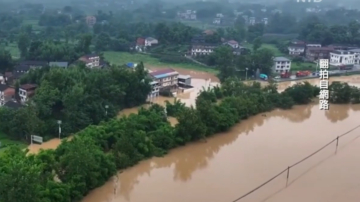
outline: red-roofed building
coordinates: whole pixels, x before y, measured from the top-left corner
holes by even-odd
[[[15,89],[4,84],[0,84],[0,106],[2,106],[8,101],[14,98],[15,93]]]
[[[239,48],[239,43],[238,42],[234,40],[232,40],[225,42],[224,45],[227,45],[232,46],[230,47],[237,49],[235,48]]]
[[[146,51],[145,50],[146,39],[141,37],[139,37],[138,39],[137,37],[135,49],[140,52]]]
[[[37,87],[37,85],[35,84],[24,84],[20,86],[19,91],[19,95],[21,99],[21,102],[24,103],[27,101],[28,101],[28,99],[34,95],[35,91],[35,90]]]

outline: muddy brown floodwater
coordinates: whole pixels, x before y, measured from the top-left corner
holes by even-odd
[[[267,113],[267,116],[257,115],[236,125],[231,131],[214,136],[205,143],[194,143],[173,150],[167,155],[162,158],[154,158],[143,161],[117,175],[117,183],[112,179],[103,186],[90,192],[81,202],[188,202],[230,202],[261,184],[289,166],[315,151],[341,134],[358,125],[360,116],[360,105],[331,105],[329,111],[320,111],[317,104],[304,106],[297,106],[291,110],[277,110]],[[357,138],[360,133],[359,129],[340,139],[339,148],[335,156],[335,142],[317,154],[295,167],[291,169],[289,185],[285,190],[286,178],[286,173],[241,201],[254,202],[268,201],[273,202],[336,202],[340,201],[357,202],[360,197],[360,179],[358,154],[360,150],[360,142]],[[336,80],[346,81],[353,85],[360,83],[360,77],[353,76],[336,78]],[[286,82],[279,85],[280,90],[297,82]],[[309,80],[310,83],[317,84],[319,80]]]

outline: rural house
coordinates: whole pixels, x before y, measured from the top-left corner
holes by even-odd
[[[7,102],[13,99],[14,99],[15,95],[15,89],[4,84],[0,84],[0,106],[2,106]]]
[[[356,64],[360,64],[360,49],[352,49],[350,50],[353,54],[354,52],[354,63]]]
[[[306,46],[308,48],[321,48],[322,47],[321,43],[307,43]]]
[[[329,59],[331,50],[332,51],[334,51],[334,48],[330,47],[308,47],[310,48],[306,48],[305,55],[306,59],[310,61],[314,61],[320,59]]]
[[[164,69],[148,73],[152,77],[153,81],[157,82],[157,84],[154,83],[153,85],[159,87],[159,91],[166,90],[172,90],[177,88],[178,83],[178,79],[179,73],[176,71],[170,68],[166,69]]]
[[[19,73],[27,73],[32,69],[42,68],[49,65],[48,62],[44,61],[23,61],[14,67],[14,72]]]
[[[159,96],[160,90],[160,85],[158,81],[152,81],[151,83],[150,81],[151,89],[152,89],[148,96],[148,100],[149,99]]]
[[[91,69],[94,68],[101,68],[100,58],[99,55],[95,54],[87,54],[89,55],[85,55],[79,58],[78,60],[84,62],[86,66],[87,67]]]
[[[195,13],[198,13],[194,10],[187,10],[184,12],[177,12],[177,17],[181,19],[188,20],[196,20],[197,18],[197,14]]]
[[[289,55],[296,56],[297,56],[301,55],[305,53],[305,45],[301,44],[290,44],[288,48],[289,52]]]
[[[5,79],[5,83],[9,85],[14,85],[16,82],[17,81],[25,74],[27,73],[25,72],[19,72],[13,71],[15,72],[5,72],[4,79]]]
[[[328,63],[332,66],[340,67],[341,66],[353,66],[355,63],[355,53],[350,51],[344,50],[335,50],[330,52],[330,63]]]
[[[334,49],[335,50],[341,50],[339,51],[345,50],[358,49],[359,47],[355,45],[346,45],[336,44],[332,44],[326,47],[330,47]]]
[[[209,35],[213,35],[215,32],[211,30],[206,30],[202,32],[204,33],[202,34]]]
[[[192,45],[191,50],[191,52],[190,50],[192,56],[206,55],[210,55],[212,52],[213,54],[213,52],[216,47],[216,45],[206,44],[201,44],[197,45]]]
[[[274,61],[273,71],[277,73],[290,72],[291,66],[291,60],[287,58],[283,57],[276,57],[272,60]]]
[[[214,18],[213,23],[213,24],[217,24],[218,25],[222,23],[222,19],[220,18]]]
[[[28,101],[29,99],[30,98],[34,95],[35,91],[35,90],[37,87],[37,85],[35,84],[24,84],[19,87],[19,95],[22,103],[24,103]]]
[[[147,46],[157,45],[158,44],[158,40],[154,38],[150,37],[146,37],[144,43],[145,41],[144,45]]]
[[[231,46],[231,47],[236,49],[239,48],[239,43],[238,42],[234,40],[231,40],[226,42],[225,41],[224,45],[228,45]]]
[[[178,86],[181,87],[187,87],[191,86],[191,76],[189,75],[179,75],[178,78]]]
[[[136,50],[140,52],[141,52],[145,51],[145,38],[139,37],[141,38],[137,38],[136,42],[135,49]]]

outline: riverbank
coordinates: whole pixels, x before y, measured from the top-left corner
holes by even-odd
[[[119,202],[166,201],[180,202],[187,201],[191,202],[206,201],[232,201],[241,195],[261,184],[280,171],[296,161],[317,150],[330,140],[357,124],[356,120],[360,119],[360,105],[333,105],[328,112],[320,111],[317,105],[313,105],[297,106],[291,110],[275,110],[266,114],[266,116],[258,115],[252,117],[240,124],[235,125],[230,131],[218,134],[208,139],[206,143],[202,142],[197,142],[172,150],[165,157],[145,160],[117,175],[118,185],[113,180],[109,180],[105,185],[92,191],[81,202],[94,202],[112,200]],[[326,201],[330,202],[345,201],[350,195],[360,197],[355,188],[358,180],[354,176],[359,168],[354,155],[345,156],[348,152],[342,153],[357,135],[351,135],[347,138],[340,141],[339,153],[341,160],[328,160],[327,158],[334,155],[335,145],[311,158],[292,170],[289,189],[283,190],[286,180],[286,173],[277,180],[257,191],[243,200],[244,202],[263,201],[268,198],[272,201],[283,202],[291,200],[296,202],[307,201]],[[358,153],[360,147],[358,140],[356,144],[352,143],[351,151]],[[341,195],[340,191],[347,185],[347,195]],[[321,172],[326,179],[319,180],[317,172]],[[348,166],[335,165],[338,161]],[[333,194],[338,196],[334,199],[330,199]],[[335,168],[336,172],[332,172],[330,168]],[[310,195],[303,195],[309,191]]]

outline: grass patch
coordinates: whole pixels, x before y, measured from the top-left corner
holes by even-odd
[[[264,43],[264,45],[263,43],[259,49],[268,49],[272,51],[276,57],[280,56],[284,56],[287,55],[281,52],[280,51],[274,44],[268,44]],[[253,44],[249,43],[245,44],[244,43],[244,47],[248,48],[252,50],[253,48]]]
[[[315,63],[307,62],[292,62],[291,65],[291,70],[294,71],[301,71],[308,70],[315,71],[316,69],[316,65]]]
[[[21,148],[25,148],[28,146],[22,142],[18,141],[11,140],[7,137],[1,132],[0,133],[0,140],[1,144],[0,149],[0,156],[9,146],[14,145],[19,146]]]
[[[20,52],[16,43],[9,43],[8,46],[5,46],[5,49],[9,51],[14,59],[16,59],[20,58]]]
[[[143,62],[146,68],[147,65],[155,67],[162,67],[164,68],[169,67],[194,70],[212,73],[217,73],[218,71],[214,69],[210,68],[208,68],[195,64],[179,63],[181,64],[172,63],[168,63],[160,62],[159,59],[152,57],[149,55],[137,53],[133,54],[124,52],[104,51],[104,58],[112,64],[119,65],[123,65],[127,63],[132,62],[136,63]]]
[[[45,28],[43,26],[39,26],[39,23],[38,25],[39,21],[37,20],[24,20],[22,24],[23,26],[30,25],[31,25],[34,32],[37,33],[40,31],[41,31]]]

